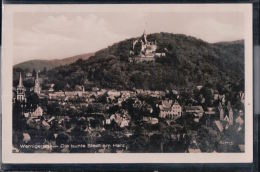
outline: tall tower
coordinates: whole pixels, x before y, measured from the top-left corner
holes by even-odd
[[[39,79],[38,72],[37,72],[35,81],[34,92],[39,95],[41,91],[41,89]]]
[[[147,35],[145,31],[145,29],[141,38],[144,44],[148,43],[147,42]]]
[[[17,87],[17,101],[18,101],[22,102],[26,100],[25,95],[25,88],[23,84],[21,73],[20,72],[19,83]]]

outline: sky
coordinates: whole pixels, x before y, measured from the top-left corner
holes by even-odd
[[[23,12],[15,13],[13,23],[13,48],[14,64],[33,59],[43,59],[47,60],[54,59],[59,59],[86,53],[94,52],[120,41],[129,38],[141,36],[144,30],[149,34],[151,33],[166,32],[177,34],[183,34],[196,37],[210,43],[222,41],[231,41],[240,39],[244,39],[243,13],[239,12],[198,12],[194,13],[188,12],[144,12],[140,11],[136,12],[129,12],[124,12],[47,12]]]

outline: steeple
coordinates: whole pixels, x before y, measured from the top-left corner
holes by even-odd
[[[20,72],[19,83],[17,87],[17,100],[21,102],[26,101],[25,94],[25,86],[24,88],[21,74]]]
[[[21,72],[20,73],[19,82],[18,87],[23,87],[23,83],[22,79]]]
[[[39,95],[41,91],[41,89],[39,80],[38,71],[36,74],[35,84],[34,88],[34,92],[38,94]]]
[[[36,79],[38,82],[38,71],[36,74]]]

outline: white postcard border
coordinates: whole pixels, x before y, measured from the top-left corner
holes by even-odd
[[[77,163],[245,163],[245,162],[249,163],[253,161],[253,56],[252,51],[253,47],[252,42],[252,4],[246,4],[145,4],[136,5],[132,4],[118,5],[114,4],[106,5],[19,5],[3,4],[3,31],[2,43],[3,47],[2,56],[2,142],[2,157],[3,163]],[[12,72],[13,66],[12,51],[13,41],[12,43],[13,15],[16,12],[92,12],[108,12],[112,10],[114,12],[118,12],[130,10],[146,12],[217,12],[244,12],[245,30],[245,115],[245,146],[245,153],[12,153]]]

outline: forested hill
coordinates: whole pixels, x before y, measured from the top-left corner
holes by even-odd
[[[156,40],[158,47],[158,51],[167,49],[166,57],[159,58],[154,62],[132,63],[128,62],[129,50],[131,49],[134,38],[122,41],[99,51],[93,56],[87,60],[79,60],[74,63],[68,65],[55,68],[48,72],[48,82],[54,82],[56,85],[56,89],[63,89],[67,84],[72,88],[76,85],[92,85],[102,88],[107,88],[126,89],[139,88],[157,90],[183,88],[188,88],[192,86],[201,85],[208,83],[213,85],[231,83],[238,84],[243,88],[244,78],[244,41],[226,42],[211,44],[196,38],[179,34],[161,33],[155,33],[147,36],[148,41]]]
[[[20,63],[14,66],[15,69],[19,68],[23,70],[32,72],[33,70],[40,71],[44,70],[45,67],[47,71],[48,70],[56,67],[70,64],[78,60],[79,59],[87,60],[89,57],[93,55],[93,53],[86,53],[88,54],[83,54],[70,57],[65,58],[63,59],[45,60],[31,60]]]

